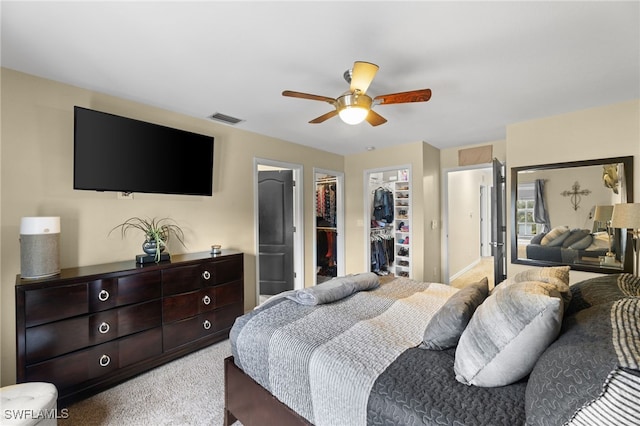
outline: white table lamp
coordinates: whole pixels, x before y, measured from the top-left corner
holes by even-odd
[[[639,270],[640,248],[640,203],[625,203],[623,204],[616,204],[613,209],[611,224],[612,228],[625,228],[630,230],[632,234],[634,242],[635,261],[634,274],[638,276]]]

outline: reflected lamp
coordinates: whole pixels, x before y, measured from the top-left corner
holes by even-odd
[[[615,228],[628,229],[632,235],[634,243],[635,262],[634,267],[634,275],[638,275],[639,271],[640,247],[640,203],[625,203],[614,205],[611,221],[611,227]]]

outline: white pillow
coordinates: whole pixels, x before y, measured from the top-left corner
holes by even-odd
[[[554,284],[534,281],[526,281],[509,285],[500,291],[495,292],[479,306],[461,336],[456,350],[454,368],[456,379],[461,383],[483,387],[496,387],[511,384],[521,379],[530,373],[539,357],[560,332],[564,310],[564,305],[561,295]]]

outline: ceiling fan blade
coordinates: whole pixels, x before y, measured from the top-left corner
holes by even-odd
[[[377,113],[372,110],[369,110],[369,112],[365,118],[368,123],[373,126],[377,126],[386,123],[387,121],[386,119]]]
[[[313,100],[323,101],[331,104],[335,104],[336,99],[323,96],[304,93],[300,92],[286,90],[282,92],[283,97],[284,96]]]
[[[428,101],[431,97],[431,89],[420,89],[422,90],[417,90],[377,96],[374,99],[374,103],[381,104],[396,104],[401,103],[420,102],[424,102]]]
[[[354,63],[352,71],[350,87],[350,91],[353,93],[358,89],[362,94],[366,93],[368,88],[376,74],[379,68],[377,65],[367,62],[358,61]]]
[[[315,124],[321,123],[339,114],[337,110],[333,110],[318,117],[310,121],[308,123]]]

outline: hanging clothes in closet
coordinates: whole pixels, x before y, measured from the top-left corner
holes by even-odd
[[[336,183],[335,180],[324,183],[316,183],[316,216],[322,218],[327,222],[327,226],[336,227]]]
[[[391,230],[387,228],[382,228],[377,230],[373,230],[371,234],[371,271],[379,275],[387,275],[394,261],[394,238]]]
[[[336,260],[337,254],[337,209],[336,178],[330,178],[323,181],[316,182],[316,225],[317,233],[316,238],[317,242],[316,247],[317,254],[316,265],[316,273],[319,280],[326,278],[337,277],[337,264]]]
[[[379,187],[374,191],[373,198],[373,220],[389,223],[392,223],[394,218],[393,197],[393,191],[383,187]]]
[[[317,275],[328,277],[337,277],[337,272],[336,254],[337,248],[337,232],[333,229],[326,229],[321,228],[322,224],[326,222],[321,218],[317,218],[318,222],[317,237],[317,257],[316,261],[317,269]]]

